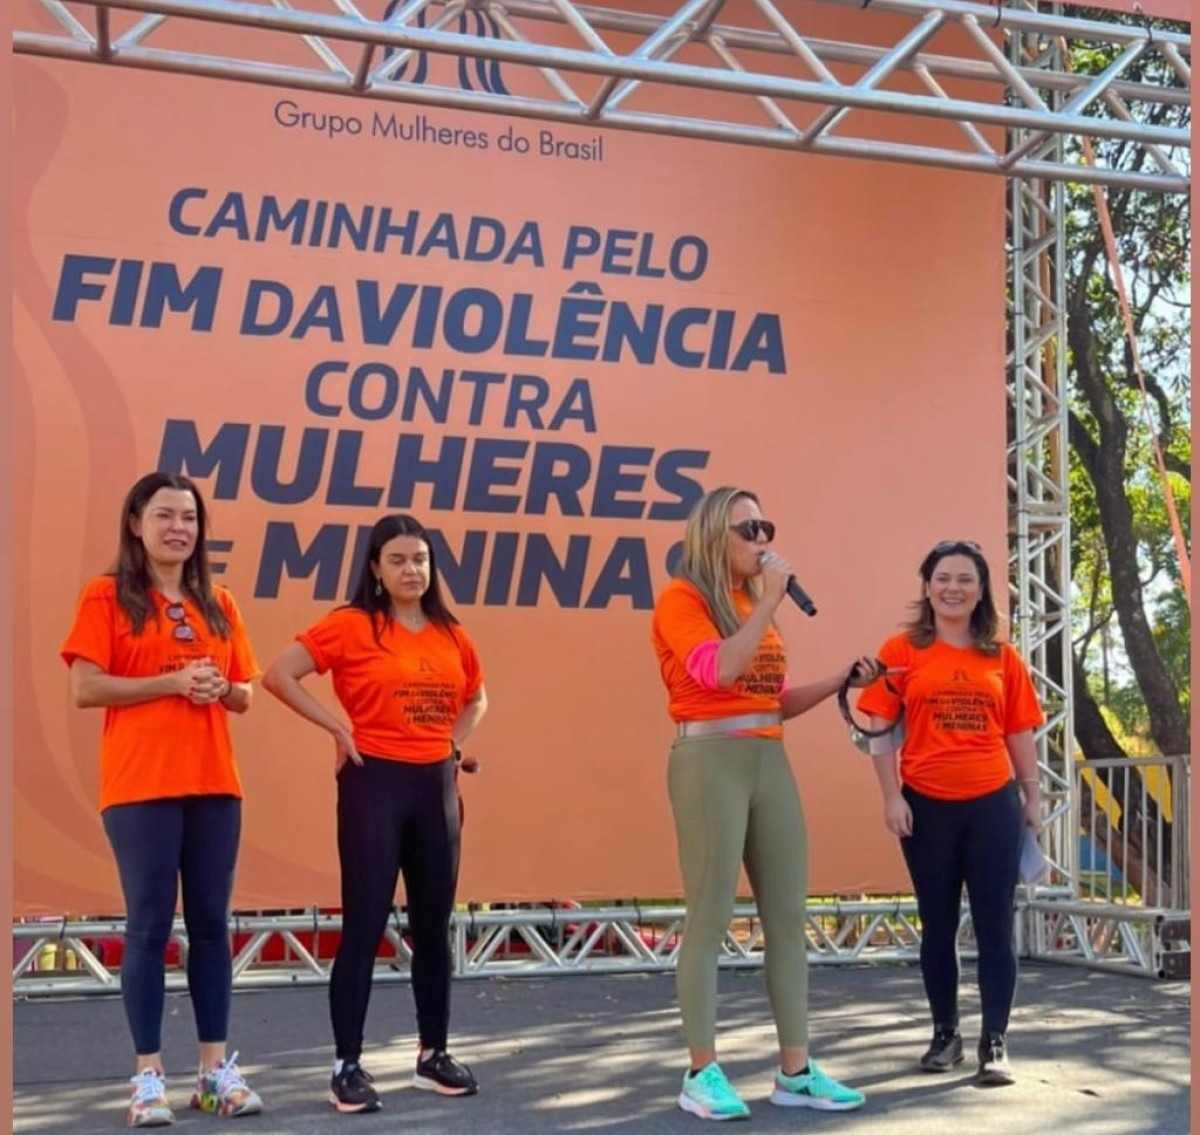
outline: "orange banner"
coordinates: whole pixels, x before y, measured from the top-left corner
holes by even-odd
[[[981,539],[1005,575],[1003,180],[631,134],[21,58],[16,61],[16,156],[13,166],[16,372],[16,880],[18,912],[108,913],[121,907],[115,872],[96,812],[98,713],[74,710],[57,650],[82,583],[112,562],[121,494],[151,467],[183,471],[204,486],[215,522],[210,553],[239,602],[263,662],[346,595],[363,533],[385,511],[412,511],[437,533],[449,600],[480,648],[492,709],[470,745],[484,769],[463,782],[467,814],[460,899],[533,900],[675,896],[680,890],[664,771],[672,731],[649,642],[650,608],[690,505],[705,489],[729,482],[757,489],[821,614],[781,613],[793,683],[831,673],[893,632],[916,588],[915,565],[932,540],[955,535]],[[233,729],[246,795],[236,906],[274,908],[338,901],[331,742],[262,693]],[[900,856],[882,824],[873,776],[829,703],[788,726],[787,738],[808,811],[814,892],[889,892],[908,888]],[[540,77],[412,58],[443,83],[530,85]],[[707,94],[647,91],[639,105],[701,113]],[[901,122],[895,132],[916,143],[954,128]],[[813,34],[834,34],[841,12],[819,12]]]

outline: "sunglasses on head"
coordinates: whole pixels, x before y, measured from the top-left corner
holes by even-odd
[[[730,529],[744,539],[750,542],[759,542],[760,535],[764,537],[766,542],[770,543],[774,540],[776,529],[775,523],[767,520],[754,518],[742,521],[731,525]]]
[[[967,548],[976,553],[982,554],[982,549],[980,544],[971,540],[944,540],[937,543],[933,549],[934,553],[943,553],[952,551],[961,548]]]
[[[194,629],[186,622],[187,615],[185,607],[180,603],[172,603],[166,607],[165,612],[168,618],[176,624],[172,631],[172,637],[180,641],[189,642],[195,640],[196,636]]]

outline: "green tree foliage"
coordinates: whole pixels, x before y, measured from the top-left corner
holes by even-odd
[[[1190,221],[1189,197],[1115,188],[1105,190],[1148,394],[1143,400],[1091,186],[1070,185],[1067,198],[1067,328],[1070,390],[1070,502],[1072,527],[1074,731],[1086,759],[1189,752],[1190,670],[1190,612],[1182,590],[1179,561],[1153,443],[1161,445],[1186,542],[1190,545],[1191,446],[1190,435]],[[1143,895],[1160,894],[1155,881],[1170,884],[1172,825],[1164,823],[1164,847],[1142,846],[1141,832],[1155,831],[1161,807],[1153,794],[1144,797],[1125,770],[1099,773],[1114,798],[1130,802],[1119,818],[1121,833],[1108,845],[1126,879]],[[1145,169],[1154,158],[1146,149],[1112,139],[1095,144],[1100,164],[1128,170]],[[1129,102],[1131,116],[1149,123],[1182,127],[1191,124],[1189,103],[1166,105]],[[1182,87],[1182,82],[1156,52],[1148,52],[1125,78]],[[1116,51],[1094,45],[1073,46],[1071,64],[1078,73],[1098,74],[1111,63]],[[1186,172],[1191,156],[1178,149],[1167,156]],[[1095,11],[1095,18],[1137,23],[1136,18]]]
[[[1179,563],[1153,450],[1154,436],[1162,446],[1186,539],[1190,542],[1190,217],[1188,197],[1123,189],[1105,189],[1149,395],[1149,425],[1090,186],[1072,185],[1068,191],[1067,301],[1071,422],[1071,504],[1076,676],[1085,678],[1076,702],[1093,699],[1115,715],[1122,735],[1152,741],[1159,751],[1186,752],[1190,703],[1190,613],[1182,591]],[[1154,160],[1148,152],[1124,141],[1099,141],[1096,155],[1104,165],[1133,170],[1145,168]],[[1115,736],[1098,732],[1099,716],[1081,709],[1076,715],[1076,734],[1085,756],[1109,755]],[[1132,101],[1128,109],[1138,119],[1159,125],[1186,126],[1191,122],[1188,104],[1150,107]],[[1115,50],[1082,43],[1071,48],[1072,67],[1080,73],[1097,74],[1113,61]],[[1133,81],[1183,85],[1156,53],[1149,53],[1126,77]],[[1173,150],[1168,156],[1186,171],[1190,156]],[[1095,16],[1114,20],[1110,11]]]

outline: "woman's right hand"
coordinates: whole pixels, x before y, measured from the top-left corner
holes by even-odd
[[[773,551],[765,550],[759,555],[763,600],[777,607],[787,591],[787,585],[794,572],[789,562]]]
[[[885,825],[891,833],[901,838],[911,836],[913,819],[911,809],[906,799],[900,793],[885,799],[884,810]]]
[[[199,706],[207,705],[218,700],[224,685],[224,680],[219,670],[210,658],[202,657],[191,661],[171,674],[172,692]]]
[[[335,743],[335,776],[340,773],[348,760],[359,766],[363,766],[363,760],[356,747],[351,731],[345,725],[339,725],[333,732]]]

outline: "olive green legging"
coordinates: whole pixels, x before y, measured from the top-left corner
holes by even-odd
[[[668,771],[669,793],[675,821],[687,912],[677,969],[677,988],[689,1048],[715,1047],[718,955],[732,916],[740,865],[744,863],[764,928],[766,985],[781,1047],[807,1045],[807,961],[805,927],[807,887],[807,843],[804,819],[794,779],[781,740],[726,736],[678,739],[671,748]]]

